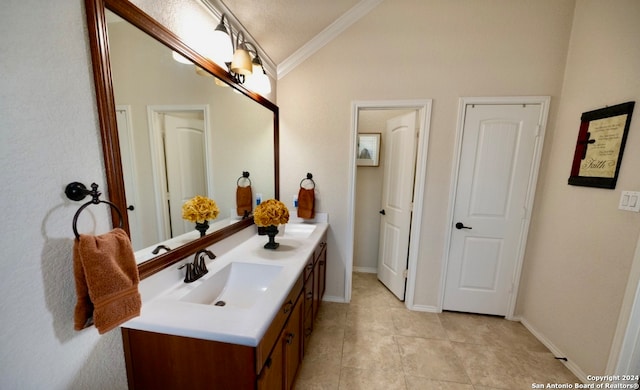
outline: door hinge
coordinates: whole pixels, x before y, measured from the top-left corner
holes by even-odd
[[[408,277],[408,269],[405,269],[403,272],[403,277],[406,278]]]

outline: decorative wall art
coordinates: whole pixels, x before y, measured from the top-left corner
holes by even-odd
[[[380,147],[381,133],[358,133],[357,152],[357,166],[379,166]]]
[[[582,113],[580,127],[576,145],[570,177],[567,183],[571,185],[594,187],[611,189],[615,188],[635,102],[628,102]]]

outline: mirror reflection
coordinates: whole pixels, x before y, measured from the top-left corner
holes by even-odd
[[[131,237],[139,263],[154,256],[151,252],[160,243],[172,249],[200,237],[193,223],[182,219],[182,204],[196,195],[206,196],[216,201],[220,212],[218,218],[210,223],[209,233],[240,220],[236,210],[236,192],[238,185],[245,186],[247,181],[238,181],[244,171],[249,171],[254,203],[257,196],[267,199],[275,197],[274,152],[274,112],[231,88],[217,85],[214,77],[111,12],[107,11],[109,51],[126,196]]]

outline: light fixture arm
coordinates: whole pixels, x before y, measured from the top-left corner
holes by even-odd
[[[245,41],[244,34],[242,31],[238,31],[237,35],[236,36],[236,40],[234,48],[234,51],[240,48],[242,47],[240,46],[246,45],[247,42]]]

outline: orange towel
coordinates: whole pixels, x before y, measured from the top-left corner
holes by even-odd
[[[77,296],[74,319],[74,330],[80,330],[94,323],[100,334],[105,333],[132,318],[139,316],[141,308],[141,298],[138,290],[139,276],[134,254],[129,238],[124,230],[117,228],[112,231],[101,236],[83,235],[74,243],[74,272]]]
[[[298,217],[305,219],[310,219],[314,218],[315,214],[315,204],[314,189],[306,189],[301,187],[298,194],[298,208],[297,213]]]
[[[248,216],[252,211],[252,203],[253,203],[251,186],[242,187],[238,186],[236,192],[237,214],[239,216],[244,216],[246,210]]]

